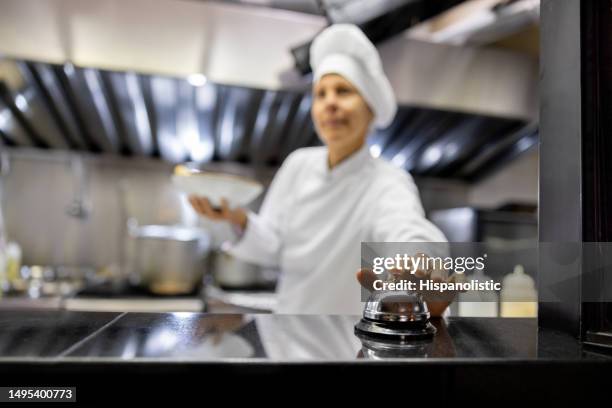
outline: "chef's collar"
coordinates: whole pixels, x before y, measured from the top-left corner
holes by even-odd
[[[356,173],[365,167],[372,158],[370,153],[368,144],[366,142],[361,148],[332,168],[329,168],[327,150],[325,151],[324,164],[324,175],[326,178],[334,180],[340,178]]]

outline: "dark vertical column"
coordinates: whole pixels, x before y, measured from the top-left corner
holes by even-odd
[[[581,43],[580,0],[542,0],[541,7],[540,106],[539,238],[543,252],[549,248],[547,242],[581,242],[583,233],[581,197],[582,187],[581,127],[582,117],[581,76]],[[550,301],[553,297],[548,288],[558,281],[560,273],[573,275],[566,262],[556,262],[557,254],[546,254],[541,255],[539,273],[539,325],[543,327],[555,327],[578,335],[580,322],[580,286],[575,284],[556,292],[555,297],[560,301]],[[565,270],[561,271],[555,264],[565,264]]]
[[[543,0],[541,6],[541,27],[540,190],[540,240],[546,249],[548,242],[557,243],[605,242],[612,241],[612,0]],[[607,330],[605,320],[610,312],[609,304],[593,301],[601,287],[604,270],[598,267],[593,244],[587,244],[582,252],[578,245],[559,245],[551,253],[541,257],[540,270],[540,301],[539,306],[540,326],[562,329],[577,336],[584,335],[587,329]],[[568,254],[576,251],[584,256],[575,263],[555,263],[555,256],[569,260]],[[545,291],[553,286],[559,301],[550,301],[552,297]],[[572,278],[559,281],[560,273]],[[612,297],[602,293],[602,299]]]
[[[582,31],[582,145],[583,175],[582,200],[583,242],[612,242],[612,6],[612,0],[599,0],[597,1],[582,1],[581,17]],[[588,331],[607,331],[611,329],[612,304],[605,301],[610,299],[612,294],[602,292],[607,291],[604,274],[612,272],[606,270],[605,263],[610,264],[608,250],[603,252],[595,248],[591,251],[600,253],[596,256],[585,256],[582,291],[583,296],[582,309],[582,336]],[[594,302],[598,294],[602,301]]]

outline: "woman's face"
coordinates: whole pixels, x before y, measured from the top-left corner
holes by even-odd
[[[366,102],[354,86],[340,75],[334,74],[326,74],[313,85],[313,100],[311,112],[313,120],[319,136],[329,148],[335,148],[346,149],[363,144],[368,133],[370,124],[373,119],[373,114]]]

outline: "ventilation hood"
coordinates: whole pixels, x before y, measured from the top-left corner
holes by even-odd
[[[311,40],[328,22],[320,15],[220,2],[161,0],[84,2],[75,0],[5,0],[0,18],[0,49],[6,56],[0,59],[0,140],[7,146],[18,148],[66,149],[111,154],[158,157],[174,163],[189,161],[203,163],[213,160],[240,161],[256,165],[278,165],[293,149],[319,143],[310,118],[309,78],[299,75],[290,49]],[[385,68],[401,106],[393,125],[370,136],[372,152],[417,175],[476,180],[537,143],[537,61],[527,55],[485,47],[459,47],[416,40],[404,33],[377,43]]]

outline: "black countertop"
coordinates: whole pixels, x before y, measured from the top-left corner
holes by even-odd
[[[354,325],[360,318],[356,316],[287,315],[258,314],[250,315],[193,313],[117,313],[50,311],[0,311],[0,362],[28,359],[47,360],[114,360],[126,362],[141,360],[246,363],[252,360],[261,363],[290,362],[357,362],[363,360],[400,360],[405,359],[440,360],[462,362],[466,360],[581,361],[612,361],[612,357],[582,347],[579,341],[561,332],[538,329],[537,319],[479,318],[451,317],[447,319],[432,319],[439,332],[432,341],[383,350],[375,344],[364,344],[354,333]]]
[[[612,357],[595,350],[584,348],[579,341],[563,333],[539,328],[535,319],[469,318],[456,317],[432,320],[438,331],[432,342],[410,345],[399,348],[361,342],[354,334],[353,327],[360,317],[354,316],[275,315],[243,315],[188,313],[108,313],[53,311],[5,311],[0,313],[0,377],[12,376],[15,383],[65,381],[79,382],[88,375],[103,372],[107,382],[144,372],[154,384],[156,373],[165,380],[186,375],[190,382],[212,372],[217,380],[226,376],[246,376],[251,380],[262,373],[284,377],[322,367],[328,375],[335,370],[344,377],[353,376],[387,375],[393,370],[418,370],[418,375],[424,382],[446,390],[462,390],[464,396],[488,386],[497,393],[527,384],[542,384],[542,378],[557,395],[565,383],[574,390],[579,381],[581,389],[603,390],[601,383],[612,371]]]

